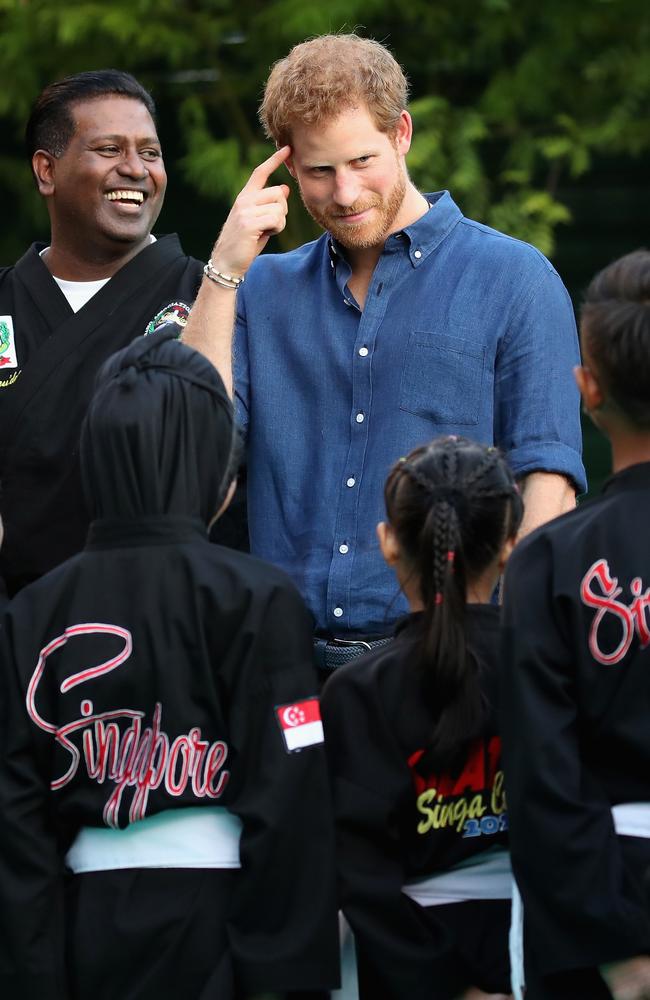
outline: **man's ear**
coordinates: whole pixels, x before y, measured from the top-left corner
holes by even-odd
[[[389,566],[393,566],[398,562],[400,555],[400,550],[394,530],[389,523],[382,521],[377,524],[376,530],[381,551],[384,559]]]
[[[34,154],[32,158],[32,167],[36,180],[39,192],[44,197],[51,196],[54,192],[54,178],[56,159],[53,155],[46,151],[39,149]]]
[[[582,398],[585,410],[590,414],[601,406],[604,401],[605,396],[597,375],[593,369],[581,365],[577,365],[573,370],[575,379]]]
[[[401,114],[395,130],[394,139],[396,151],[404,157],[409,151],[411,145],[413,129],[411,115],[404,109]]]

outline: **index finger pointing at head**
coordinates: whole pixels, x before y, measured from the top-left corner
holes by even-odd
[[[243,190],[248,190],[255,189],[259,190],[263,189],[273,172],[287,160],[291,152],[291,148],[288,144],[275,151],[275,152],[269,157],[254,169],[250,177]]]

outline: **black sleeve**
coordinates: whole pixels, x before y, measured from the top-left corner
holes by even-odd
[[[540,972],[549,973],[601,964],[647,951],[650,944],[648,917],[640,887],[632,888],[622,860],[620,840],[615,834],[609,799],[581,753],[576,668],[578,644],[587,640],[583,634],[570,635],[568,619],[559,601],[553,599],[553,566],[550,544],[543,534],[534,537],[515,552],[505,575],[503,661],[501,680],[501,724],[510,827],[513,870],[524,901],[526,943],[535,949]]]
[[[400,809],[413,793],[408,765],[389,727],[376,707],[370,706],[366,690],[356,683],[350,683],[353,664],[346,672],[334,676],[326,685],[323,697],[323,713],[328,761],[333,789],[337,838],[337,858],[342,908],[354,932],[361,965],[366,961],[371,968],[373,981],[382,982],[382,996],[428,1000],[431,996],[435,961],[444,943],[436,939],[434,927],[425,920],[422,909],[401,891],[405,880],[403,847],[398,819]]]
[[[229,934],[238,981],[246,992],[326,989],[338,985],[339,967],[333,821],[317,697],[318,685],[314,671],[311,620],[298,594],[288,585],[274,589],[233,695],[230,717],[231,739],[235,751],[229,807],[243,822],[240,850],[242,866],[229,926]],[[317,713],[318,720],[304,738],[316,741],[296,750],[288,750],[279,716],[286,710],[294,721],[296,712]]]
[[[0,635],[0,995],[25,1000],[68,1000],[64,965],[63,861],[58,850],[48,776],[38,761],[13,654],[10,618],[6,615]]]

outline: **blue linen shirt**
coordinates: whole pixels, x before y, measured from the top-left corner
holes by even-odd
[[[373,274],[362,311],[346,285],[352,273],[342,250],[328,234],[287,254],[263,254],[252,266],[238,295],[235,341],[235,375],[238,415],[248,441],[248,513],[252,552],[282,567],[292,578],[313,612],[316,628],[338,636],[386,634],[407,606],[381,556],[375,534],[376,523],[384,517],[383,484],[395,459],[439,434],[458,434],[501,447],[518,477],[539,469],[562,473],[584,490],[578,394],[571,369],[580,362],[574,316],[568,293],[551,264],[535,248],[464,217],[447,191],[426,196],[433,207],[414,224],[389,237]]]

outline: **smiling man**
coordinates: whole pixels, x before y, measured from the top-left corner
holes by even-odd
[[[535,248],[465,218],[447,191],[423,194],[411,182],[405,165],[413,134],[404,72],[384,45],[353,35],[329,35],[300,44],[272,68],[261,107],[261,121],[279,151],[245,186],[214,248],[209,271],[186,330],[186,338],[226,369],[235,308],[235,386],[249,450],[248,509],[252,551],[286,569],[311,606],[317,630],[317,649],[328,669],[386,637],[405,607],[382,561],[373,531],[383,515],[383,482],[396,458],[439,434],[461,434],[503,449],[520,482],[526,502],[525,531],[575,505],[575,492],[584,488],[578,398],[571,371],[579,357],[572,305],[556,270]],[[319,239],[287,254],[257,256],[270,234],[284,226],[288,189],[282,184],[263,189],[269,165],[276,166],[285,161],[308,211],[325,231]]]
[[[14,267],[0,269],[0,453],[1,509],[7,531],[0,559],[0,569],[10,595],[83,547],[89,520],[83,504],[77,450],[79,430],[99,366],[109,355],[170,316],[183,323],[200,283],[202,264],[184,255],[176,235],[156,239],[150,234],[162,207],[167,179],[154,118],[154,100],[132,76],[114,69],[79,74],[48,86],[35,102],[26,130],[27,149],[37,186],[48,207],[51,229],[50,245],[34,243]]]

